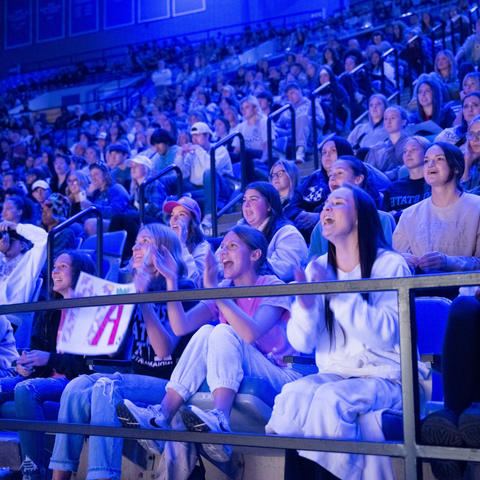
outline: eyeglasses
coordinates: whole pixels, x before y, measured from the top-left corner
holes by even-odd
[[[472,140],[479,141],[480,141],[480,132],[477,133],[473,132],[469,132],[467,133],[466,134],[466,139],[469,141],[474,141]]]
[[[285,176],[286,174],[285,170],[281,170],[277,172],[272,174],[269,176],[271,180],[276,179],[274,178],[279,178],[279,179]]]
[[[67,179],[67,184],[71,185],[73,184],[77,184],[79,183],[77,179],[76,178],[74,179]]]

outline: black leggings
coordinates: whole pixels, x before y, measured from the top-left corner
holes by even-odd
[[[442,352],[442,376],[444,393],[445,407],[449,408],[459,415],[474,402],[480,402],[480,302],[473,297],[457,297],[452,303],[448,317]]]

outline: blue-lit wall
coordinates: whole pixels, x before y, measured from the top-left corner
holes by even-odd
[[[2,57],[0,64],[0,74],[3,79],[11,68],[19,64],[42,61],[41,66],[49,67],[49,60],[60,56],[75,55],[80,53],[170,37],[188,35],[197,32],[209,31],[214,35],[219,28],[225,31],[236,25],[262,21],[276,17],[286,17],[294,21],[301,21],[330,10],[340,8],[340,3],[321,0],[312,3],[303,0],[162,0],[169,10],[170,18],[140,23],[141,17],[163,12],[158,0],[2,0],[5,6],[5,14],[0,16],[7,19],[7,13],[11,13],[13,20],[8,31],[6,21],[1,21]],[[95,17],[94,22],[90,16],[88,28],[94,29],[98,26],[98,32],[72,36],[72,33],[78,33],[79,22],[71,22],[72,15],[87,18],[88,11],[82,10],[88,2],[93,6]],[[173,17],[176,2],[176,9],[188,9],[191,4],[194,8],[205,3],[205,11]],[[134,24],[111,29],[105,28],[116,22],[129,23],[132,19]],[[23,3],[25,7],[23,16],[14,10]],[[44,41],[49,36],[64,37],[58,40]],[[116,19],[110,12],[119,12]],[[127,4],[134,7],[123,10]],[[14,5],[8,12],[7,5]],[[8,45],[6,38],[13,38]],[[29,45],[14,47],[23,43]],[[63,21],[62,28],[58,25]]]

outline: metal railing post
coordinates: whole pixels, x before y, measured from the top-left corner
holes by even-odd
[[[240,141],[241,176],[241,181],[242,191],[244,191],[246,187],[246,180],[247,174],[245,158],[245,144],[243,135],[239,132],[233,132],[214,145],[213,145],[210,151],[210,163],[211,185],[210,191],[212,210],[211,214],[212,222],[212,237],[218,237],[217,212],[217,206],[216,177],[217,173],[216,170],[215,153],[218,148],[229,142],[232,138],[238,137]],[[204,192],[207,194],[210,192]]]
[[[53,228],[48,234],[47,241],[47,295],[50,296],[52,285],[52,276],[54,256],[54,238],[56,234],[83,218],[92,214],[97,217],[97,269],[99,277],[103,277],[103,216],[96,206],[92,206],[82,211]]]
[[[350,72],[348,73],[349,89],[350,108],[351,126],[352,131],[355,125],[355,121],[353,112],[355,104],[354,89],[353,87],[354,83],[353,75],[359,71],[364,70],[366,77],[368,74],[365,63],[362,63],[356,67]]]
[[[145,189],[148,184],[152,183],[165,175],[171,171],[175,172],[177,176],[177,195],[179,200],[182,195],[182,188],[183,178],[181,170],[178,166],[174,165],[168,166],[157,174],[147,179],[140,185],[139,190],[139,218],[140,224],[143,224],[145,219]]]
[[[318,144],[318,138],[316,116],[316,99],[320,94],[324,90],[330,86],[332,87],[331,82],[327,82],[316,89],[312,92],[310,98],[311,102],[312,120],[312,131],[314,151],[314,168],[316,171],[319,167]],[[331,96],[332,100],[335,95],[335,91],[331,87]],[[336,125],[334,123],[333,128],[334,133],[336,130]],[[336,118],[335,121],[336,124]]]
[[[409,78],[410,86],[410,93],[412,97],[414,88],[413,83],[412,62],[412,57],[411,46],[413,42],[420,38],[418,35],[416,35],[410,39],[406,44],[408,51],[409,62],[408,63]]]
[[[273,148],[272,129],[272,125],[273,119],[281,115],[285,110],[290,110],[291,114],[292,145],[293,153],[293,159],[295,158],[296,148],[296,116],[294,107],[289,103],[275,111],[269,114],[267,119],[268,153],[268,166],[270,172],[273,162]]]

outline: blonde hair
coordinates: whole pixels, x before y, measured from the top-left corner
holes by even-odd
[[[80,170],[73,170],[68,173],[67,178],[66,196],[70,201],[71,204],[75,203],[75,198],[68,185],[68,178],[71,176],[75,177],[78,181],[80,188],[87,190],[90,184],[90,180],[89,176]]]

